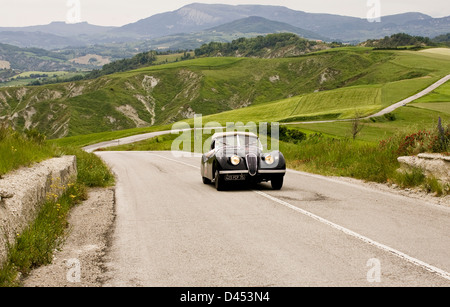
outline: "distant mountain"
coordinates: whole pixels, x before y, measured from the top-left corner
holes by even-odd
[[[315,39],[326,40],[327,38],[311,31],[299,28],[286,23],[269,20],[265,18],[256,16],[252,16],[245,18],[241,19],[225,24],[212,28],[207,30],[207,32],[217,32],[234,35],[238,33],[247,34],[253,33],[258,34],[285,33],[293,33],[305,38],[311,39]]]
[[[411,35],[430,36],[436,36],[447,32],[450,27],[450,17],[440,18],[433,18],[427,15],[419,13],[406,13],[382,17],[380,22],[371,23],[365,19],[338,15],[310,13],[292,10],[281,6],[249,5],[243,5],[203,4],[195,3],[183,7],[175,11],[155,15],[110,31],[110,33],[133,33],[149,38],[155,38],[182,33],[189,33],[202,31],[241,19],[256,16],[284,23],[316,33],[335,40],[359,42],[371,39],[379,38],[401,32],[407,33]]]
[[[55,22],[47,25],[17,28],[0,28],[0,43],[6,43],[24,47],[38,47],[48,49],[59,49],[64,47],[89,46],[104,44],[142,43],[147,44],[149,40],[157,40],[157,46],[175,46],[182,49],[194,48],[212,38],[221,41],[228,41],[240,33],[244,33],[248,37],[250,33],[291,32],[309,38],[326,38],[330,41],[339,41],[357,43],[372,39],[378,39],[397,33],[405,33],[409,35],[435,37],[449,32],[450,26],[450,17],[436,18],[420,13],[407,13],[381,17],[381,22],[368,22],[367,19],[329,14],[306,13],[280,6],[205,4],[194,3],[183,7],[177,10],[154,15],[136,22],[119,27],[104,27],[92,25],[87,23],[69,24],[61,22]]]
[[[12,45],[24,48],[34,47],[35,48],[52,49],[56,49],[63,48],[69,46],[81,46],[85,44],[75,38],[67,37],[60,36],[48,33],[38,32],[12,31],[4,31],[0,33],[0,43]]]
[[[271,20],[285,23],[315,32],[312,28],[313,23],[302,23],[305,27],[298,25],[300,19],[310,15],[314,15],[314,22],[323,23],[322,19],[327,19],[324,23],[345,23],[360,19],[356,18],[325,14],[311,14],[293,10],[280,6],[252,5],[243,5],[203,4],[196,3],[182,7],[175,11],[155,15],[139,21],[111,31],[113,33],[132,33],[141,35],[150,38],[154,38],[182,33],[188,33],[204,31],[224,24],[254,16],[262,17]]]
[[[238,20],[215,27],[206,30],[188,34],[182,33],[146,40],[140,43],[134,45],[134,47],[142,51],[162,49],[168,49],[179,50],[188,49],[192,50],[198,48],[204,44],[214,41],[215,42],[228,43],[240,38],[248,38],[275,33],[292,33],[308,39],[329,41],[329,39],[313,32],[289,25],[289,24],[273,21],[260,17],[253,16]]]
[[[47,25],[13,28],[15,27],[0,27],[0,43],[9,44],[25,48],[30,47],[42,48],[48,50],[57,49],[61,49],[69,46],[76,47],[115,42],[128,42],[137,40],[140,36],[134,35],[122,36],[109,33],[115,27],[107,27],[92,25],[85,22],[74,24],[68,24],[64,22],[53,22]]]
[[[82,35],[87,35],[85,36],[103,34],[110,30],[114,29],[116,27],[108,27],[92,25],[86,22],[84,22],[73,24],[68,24],[64,22],[53,22],[47,25],[41,25],[25,27],[18,28],[10,27],[0,27],[0,32],[8,31],[11,32],[39,32],[51,34],[59,36],[68,37],[74,37]]]

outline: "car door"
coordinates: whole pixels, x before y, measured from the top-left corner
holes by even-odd
[[[211,144],[210,151],[204,154],[203,159],[204,159],[203,164],[204,170],[203,168],[204,174],[203,176],[207,178],[212,180],[214,179],[213,168],[214,163],[215,159],[215,151],[216,153],[215,144],[215,140],[213,140]]]

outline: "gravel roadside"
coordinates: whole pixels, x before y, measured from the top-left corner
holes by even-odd
[[[107,252],[114,223],[115,215],[115,195],[114,188],[95,188],[89,190],[89,199],[72,209],[69,219],[69,227],[68,235],[61,249],[55,253],[52,264],[35,269],[32,273],[23,280],[24,287],[101,287],[104,281],[104,273],[106,270]]]

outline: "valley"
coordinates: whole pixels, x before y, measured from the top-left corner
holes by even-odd
[[[170,124],[180,120],[189,119],[195,114],[209,115],[208,120],[224,123],[230,118],[246,121],[279,121],[284,122],[352,118],[356,112],[369,115],[414,94],[446,75],[450,67],[448,56],[431,52],[395,51],[373,51],[369,48],[337,48],[329,51],[322,51],[299,57],[268,59],[219,57],[203,58],[148,67],[101,77],[96,79],[34,87],[16,87],[0,89],[0,118],[9,122],[18,129],[37,129],[51,138],[127,129],[145,126]]]

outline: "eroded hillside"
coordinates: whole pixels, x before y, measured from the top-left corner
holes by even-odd
[[[375,52],[367,50],[343,50],[285,59],[211,58],[206,58],[159,66],[155,66],[84,81],[35,87],[13,87],[0,89],[0,120],[10,122],[16,129],[36,129],[47,134],[48,138],[57,138],[67,136],[171,123],[187,118],[191,118],[195,113],[206,115],[318,91],[328,90],[350,85],[391,82],[407,78],[425,76],[430,71],[419,68],[412,68],[394,64],[395,54],[391,52]],[[394,73],[388,75],[378,68],[387,64]]]

